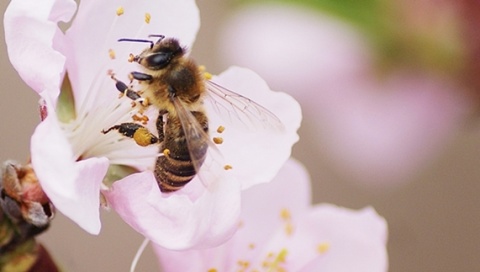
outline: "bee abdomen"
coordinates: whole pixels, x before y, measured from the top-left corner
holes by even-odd
[[[156,164],[155,171],[155,176],[162,192],[171,192],[176,191],[180,189],[193,179],[196,174],[195,168],[190,160],[181,160],[173,158],[169,156],[158,157]]]

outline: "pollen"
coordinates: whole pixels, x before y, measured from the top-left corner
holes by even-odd
[[[317,251],[319,254],[323,254],[327,252],[330,248],[330,243],[326,242],[324,242],[317,245]]]
[[[224,166],[224,170],[230,170],[234,168],[232,166],[227,164],[227,165]]]
[[[211,268],[206,271],[208,272],[217,272],[219,271],[215,268]]]
[[[280,215],[281,219],[285,221],[287,221],[291,220],[291,215],[289,210],[285,208],[281,210]]]
[[[285,208],[283,208],[280,212],[280,217],[285,223],[284,230],[286,235],[288,236],[292,235],[294,230],[294,226],[291,221],[292,221],[292,219],[291,214],[289,210]]]
[[[286,250],[285,248],[281,250],[277,256],[275,261],[279,262],[280,263],[284,263],[286,260],[286,258],[288,254],[287,248]]]
[[[212,77],[213,77],[211,73],[207,72],[204,72],[203,74],[205,79],[208,80],[212,79]]]
[[[269,271],[281,272],[286,271],[282,266],[282,264],[286,263],[286,259],[288,254],[288,252],[286,248],[282,248],[278,254],[274,254],[273,252],[268,253],[267,256],[262,263],[262,267],[266,269]]]
[[[250,243],[248,246],[249,249],[251,250],[255,249],[256,245],[254,243]]]
[[[148,116],[144,115],[140,115],[136,114],[132,116],[132,119],[137,122],[141,122],[144,126],[145,125],[147,124],[149,120]]]
[[[213,142],[216,144],[222,144],[223,142],[223,138],[221,137],[213,137]]]
[[[147,146],[151,144],[152,142],[153,135],[147,129],[143,127],[141,127],[134,132],[133,138],[138,145],[143,146]]]
[[[109,49],[108,51],[110,59],[113,59],[111,60],[115,59],[116,55],[114,50],[113,49]]]
[[[223,133],[225,129],[225,127],[221,125],[217,128],[216,132],[217,131],[219,133]]]
[[[249,267],[250,265],[251,264],[247,261],[239,260],[237,263],[239,267],[240,265],[240,269],[243,269],[240,271],[243,271]]]
[[[169,156],[170,154],[170,150],[168,149],[164,149],[163,152],[164,156]]]
[[[124,8],[121,6],[119,6],[116,10],[117,17],[118,16],[120,16],[124,14]]]
[[[130,53],[129,55],[128,62],[132,62],[130,63],[134,62],[135,56],[134,54]],[[133,78],[134,77],[130,78],[132,81]],[[131,77],[131,75],[128,76]]]
[[[148,25],[150,22],[151,18],[151,14],[147,12],[146,14],[145,12],[145,21]]]
[[[293,234],[294,230],[294,225],[290,223],[287,223],[284,228],[285,232],[285,233],[287,236],[291,236]]]

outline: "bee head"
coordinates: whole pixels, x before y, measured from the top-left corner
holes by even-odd
[[[164,68],[170,64],[173,60],[184,55],[184,50],[176,39],[170,38],[166,39],[161,39],[151,47],[146,49],[139,55],[134,57],[133,61],[137,62],[146,68],[152,70],[159,70]]]

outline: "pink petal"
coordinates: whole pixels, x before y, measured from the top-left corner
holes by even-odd
[[[68,0],[49,0],[45,1],[27,0],[12,0],[5,13],[4,21],[6,41],[10,60],[15,68],[26,83],[36,91],[40,92],[50,88],[51,92],[45,93],[52,98],[56,98],[58,94],[60,79],[64,67],[65,57],[53,48],[53,41],[59,30],[57,24],[60,21],[68,21],[74,14],[76,5],[74,1]]]
[[[232,271],[240,260],[247,261],[254,261],[265,243],[271,238],[272,231],[280,227],[283,222],[280,215],[281,209],[286,209],[292,214],[300,214],[306,210],[309,205],[311,197],[309,177],[307,173],[301,164],[289,159],[272,182],[255,186],[242,192],[242,207],[240,228],[229,241],[215,248],[198,250],[174,251],[155,246],[153,246],[160,260],[161,266],[165,271],[205,271],[211,268],[215,268],[219,271]]]
[[[425,163],[439,152],[444,144],[450,139],[461,124],[469,107],[467,101],[459,95],[455,88],[443,80],[429,77],[424,74],[411,75],[405,74],[397,74],[385,84],[381,84],[373,80],[368,84],[357,84],[340,92],[330,92],[328,99],[331,103],[315,110],[316,120],[315,124],[318,134],[315,138],[320,140],[325,154],[337,164],[337,170],[351,179],[372,183],[399,182],[406,180],[418,171]]]
[[[104,92],[111,92],[116,97],[117,93],[113,82],[107,75],[107,70],[111,69],[116,72],[119,79],[128,80],[127,73],[139,69],[137,65],[127,62],[130,53],[138,54],[149,45],[144,43],[118,42],[119,38],[127,38],[148,39],[148,34],[161,34],[178,38],[184,46],[190,46],[193,42],[199,27],[199,13],[194,1],[189,0],[171,1],[165,0],[151,1],[147,0],[129,1],[100,1],[88,0],[80,2],[79,10],[71,27],[66,34],[69,40],[68,49],[65,53],[67,57],[67,67],[75,94],[77,108],[88,108],[93,103],[97,103],[99,98],[103,96]],[[93,87],[98,81],[108,81],[107,88],[94,89]],[[109,56],[109,49],[114,49],[116,58],[113,62]],[[115,13],[118,7],[123,7],[124,15],[119,16]],[[151,16],[150,24],[145,22],[145,15],[148,11]]]
[[[388,263],[386,248],[387,230],[386,222],[371,208],[355,211],[326,204],[322,204],[315,207],[294,222],[294,232],[292,236],[287,236],[280,230],[276,232],[268,245],[264,250],[264,257],[269,252],[279,252],[282,248],[287,250],[286,265],[287,271],[354,271],[377,272],[387,271]],[[324,252],[318,251],[322,244],[327,246]]]
[[[31,148],[32,164],[38,177],[43,189],[56,208],[87,231],[93,234],[98,234],[100,230],[99,207],[99,199],[100,185],[108,167],[108,160],[105,158],[92,158],[82,161],[76,162],[69,143],[60,127],[55,115],[51,110],[46,119],[38,125],[31,139]]]
[[[275,178],[271,182],[252,187],[242,193],[242,210],[241,214],[242,226],[238,231],[235,236],[237,244],[237,250],[243,250],[243,252],[253,251],[248,249],[249,244],[255,244],[260,246],[266,243],[272,233],[272,230],[284,227],[285,221],[281,217],[282,212],[288,212],[295,220],[297,215],[304,213],[310,207],[311,201],[311,189],[309,176],[303,165],[290,158],[280,170]]]
[[[209,124],[213,135],[217,127],[221,125],[226,127],[225,131],[220,135],[225,141],[218,148],[224,156],[225,162],[233,167],[231,174],[236,176],[242,183],[242,188],[245,189],[256,184],[268,182],[273,179],[286,160],[290,157],[292,145],[298,140],[297,129],[299,128],[302,116],[299,104],[290,96],[284,93],[271,91],[265,82],[255,73],[247,69],[236,67],[232,67],[213,79],[213,80],[224,87],[251,99],[272,112],[282,121],[285,127],[284,131],[277,131],[273,129],[265,129],[261,127],[245,127],[239,119],[231,121],[223,116],[214,108],[207,104],[207,108],[209,115]]]
[[[298,5],[279,5],[273,2],[265,5],[252,5],[241,10],[227,21],[222,32],[220,42],[220,58],[224,65],[233,63],[250,68],[260,74],[270,85],[274,89],[292,94],[305,106],[317,107],[323,102],[319,99],[312,99],[311,96],[333,88],[340,91],[343,85],[360,79],[366,74],[365,70],[371,67],[370,53],[367,49],[365,40],[348,25],[332,17],[310,9],[302,8]]]
[[[409,75],[384,75],[383,81],[378,78],[378,68],[374,68],[373,50],[367,46],[366,39],[352,27],[328,15],[305,9],[275,4],[257,5],[242,10],[226,24],[221,46],[222,60],[226,63],[236,63],[252,68],[265,78],[273,88],[285,91],[295,96],[301,103],[307,120],[306,125],[311,132],[302,139],[308,142],[313,154],[317,154],[314,159],[329,161],[334,167],[333,171],[347,179],[379,184],[402,182],[410,178],[445,146],[467,115],[471,106],[462,95],[463,91],[442,78],[437,78],[416,71]]]
[[[131,226],[153,242],[166,248],[177,249],[208,247],[214,246],[224,241],[231,236],[237,226],[240,209],[240,190],[238,182],[223,180],[217,183],[193,200],[188,195],[180,193],[162,194],[159,189],[152,172],[147,171],[137,174],[131,175],[114,183],[111,189],[103,192],[112,208]],[[195,186],[198,182],[193,181],[186,186]]]

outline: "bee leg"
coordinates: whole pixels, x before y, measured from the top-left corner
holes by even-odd
[[[163,142],[164,140],[164,123],[163,116],[168,112],[165,110],[160,110],[159,113],[159,115],[156,122],[156,126],[158,134],[159,142]]]
[[[111,77],[116,83],[115,85],[118,91],[125,95],[132,100],[136,101],[142,98],[136,91],[134,91],[130,88],[123,82],[114,77],[114,75],[111,75]]]
[[[153,76],[148,74],[134,71],[130,73],[130,76],[134,79],[138,80],[139,81],[149,81],[153,79]]]
[[[123,123],[119,125],[116,125],[106,130],[102,130],[102,134],[106,134],[112,130],[116,130],[123,135],[128,137],[134,139],[137,144],[141,146],[147,146],[159,142],[159,140],[156,136],[149,132],[147,128],[139,124],[133,123]]]

